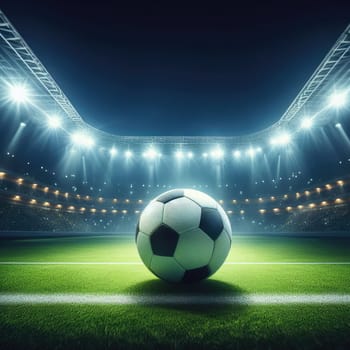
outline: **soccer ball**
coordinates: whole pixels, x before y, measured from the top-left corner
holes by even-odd
[[[160,195],[150,202],[141,214],[136,231],[136,243],[139,254],[143,262],[150,271],[160,278],[169,282],[195,282],[208,277],[218,270],[225,260],[230,250],[231,244],[231,228],[229,220],[221,206],[213,199],[204,193],[190,189],[174,189]]]

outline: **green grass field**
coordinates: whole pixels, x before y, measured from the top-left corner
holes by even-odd
[[[291,349],[346,349],[350,347],[350,302],[334,303],[326,301],[315,304],[299,302],[282,304],[216,303],[222,296],[277,295],[350,295],[350,264],[338,264],[350,262],[350,238],[327,239],[311,238],[240,236],[233,239],[232,249],[227,261],[239,264],[226,264],[208,280],[195,285],[177,285],[167,284],[157,279],[141,263],[132,237],[107,237],[91,237],[0,241],[0,349],[24,348],[28,349],[161,348],[186,348]],[[32,304],[26,301],[9,304],[1,301],[1,296],[16,295],[87,295],[105,297],[116,295],[149,297],[152,303],[106,304],[47,303]],[[206,301],[202,304],[188,302],[170,303],[156,303],[161,296],[169,300],[180,296],[192,300],[204,296]],[[285,264],[281,263],[316,263],[312,264]],[[124,264],[100,264],[118,262]]]

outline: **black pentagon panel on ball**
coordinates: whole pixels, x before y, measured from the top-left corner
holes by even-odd
[[[209,208],[202,208],[201,218],[199,228],[215,241],[218,237],[224,228],[222,219],[220,214],[217,209]]]
[[[186,271],[182,280],[183,282],[187,283],[191,283],[199,281],[206,278],[210,275],[210,271],[208,267],[209,266],[204,266],[199,268],[188,270]]]
[[[163,194],[156,198],[156,200],[165,204],[175,199],[180,198],[184,196],[184,192],[183,190],[173,189],[175,190],[171,190]]]
[[[179,239],[179,234],[174,230],[168,226],[164,224],[162,224],[152,233],[150,238],[151,242],[152,250],[155,255],[163,256],[167,256],[171,257],[174,253]]]
[[[137,222],[136,231],[135,238],[135,242],[137,242],[137,238],[139,233],[139,221]]]

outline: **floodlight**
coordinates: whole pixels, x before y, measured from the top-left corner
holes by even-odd
[[[26,123],[22,122],[20,123],[20,127],[24,128],[25,126],[26,128]]]
[[[291,139],[291,137],[289,133],[283,132],[270,140],[270,143],[273,145],[288,145],[290,143]]]
[[[152,148],[148,149],[145,153],[144,151],[143,156],[147,158],[152,159],[156,158],[157,156],[159,157],[162,155],[154,149]]]
[[[237,159],[241,157],[241,152],[238,150],[234,151],[233,154],[234,158],[235,158]]]
[[[48,121],[47,123],[49,127],[49,128],[54,129],[56,129],[60,127],[61,125],[61,119],[57,116],[53,115],[55,116],[48,117]]]
[[[342,124],[340,123],[336,123],[335,126],[336,128],[341,129],[342,128]]]
[[[205,153],[202,153],[203,158],[207,158],[208,157],[208,153],[207,152],[203,152]]]
[[[309,129],[311,128],[313,124],[313,120],[310,118],[306,118],[302,120],[301,124],[301,128],[304,129]]]
[[[214,150],[212,150],[211,155],[214,159],[222,159],[224,155],[224,153],[222,149],[218,148]]]
[[[71,135],[71,136],[73,143],[79,146],[87,148],[91,148],[95,143],[94,139],[89,135],[82,132],[77,132]]]
[[[109,152],[111,156],[112,157],[116,156],[118,152],[116,148],[112,147],[109,151]]]
[[[252,158],[254,157],[256,152],[255,149],[251,148],[249,148],[246,153],[248,153],[246,154]]]
[[[28,93],[27,87],[25,85],[21,84],[22,85],[14,85],[10,86],[9,92],[9,96],[12,101],[16,103],[22,103],[27,102],[29,98]]]
[[[188,152],[187,155],[188,158],[191,159],[192,159],[194,155],[193,152]]]
[[[346,97],[347,93],[345,92],[335,92],[330,96],[329,101],[329,105],[336,108],[339,108],[345,105],[346,101]]]
[[[178,159],[182,159],[184,157],[184,153],[181,151],[176,151],[175,153],[175,157]]]
[[[127,151],[126,150],[124,154],[127,159],[131,158],[133,155],[132,151],[128,150]]]

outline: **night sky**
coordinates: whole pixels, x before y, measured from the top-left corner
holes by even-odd
[[[350,1],[305,1],[301,3],[281,1],[275,3],[258,1],[245,3],[244,7],[231,4],[207,5],[203,2],[196,5],[170,5],[166,2],[114,2],[100,1],[88,6],[86,1],[18,0],[1,0],[1,8],[61,87],[83,118],[98,128],[122,135],[239,135],[260,130],[279,119],[350,21]]]

